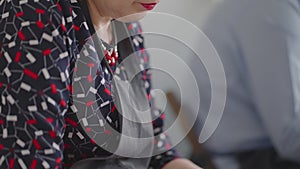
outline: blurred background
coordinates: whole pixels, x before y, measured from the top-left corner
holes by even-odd
[[[300,163],[300,77],[300,0],[185,0],[162,0],[153,13],[149,13],[142,21],[146,48],[150,55],[151,71],[153,75],[153,89],[151,93],[155,99],[156,106],[166,114],[165,129],[181,156],[185,157],[190,159],[205,169],[212,169],[212,161],[215,169],[300,169]],[[203,144],[199,144],[199,135]],[[208,113],[211,109],[216,113]],[[195,81],[196,87],[192,86]]]
[[[181,67],[181,63],[176,60],[166,58],[171,54],[160,52],[149,50],[152,65],[157,65],[164,59],[165,61],[171,71],[172,69],[172,75],[176,75],[176,79],[165,73],[155,70],[152,71],[153,77],[153,89],[160,89],[161,91],[156,91],[154,92],[156,104],[166,113],[165,128],[169,128],[173,124],[177,114],[174,102],[188,104],[186,101],[180,100],[180,92],[177,82],[185,79],[187,74],[177,67]],[[161,12],[177,16],[189,22],[199,28],[204,21],[207,15],[220,0],[161,0],[160,4],[155,9],[153,12]],[[176,41],[163,39],[158,40],[157,37],[149,35],[145,35],[145,42],[146,48],[160,48],[168,51],[172,51],[174,55],[181,58],[185,62],[188,64],[189,60],[194,54],[188,49],[181,49],[178,52],[178,45]],[[184,157],[191,158],[193,151],[193,143],[187,136],[186,138],[184,133],[183,124],[172,126],[177,129],[175,133],[167,133],[174,142],[183,137],[185,138],[176,146],[178,152]],[[143,32],[150,32],[154,29],[162,26],[169,23],[148,23],[147,18],[142,20]],[[173,29],[178,30],[185,30],[185,25],[179,23],[177,27]],[[182,83],[187,86],[189,82],[186,81],[187,84]],[[161,55],[158,57],[151,57],[158,55]],[[170,100],[166,101],[167,97]],[[160,57],[166,57],[163,59],[159,57]],[[187,109],[182,111],[188,111]]]

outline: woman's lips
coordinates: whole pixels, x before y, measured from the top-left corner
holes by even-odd
[[[158,3],[141,3],[141,4],[144,8],[148,10],[152,10],[156,5]]]

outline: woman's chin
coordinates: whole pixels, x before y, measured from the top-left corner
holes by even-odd
[[[127,23],[129,22],[133,22],[138,21],[142,19],[147,15],[147,11],[143,11],[143,12],[136,13],[129,15],[124,16],[119,18],[116,18],[116,20]]]

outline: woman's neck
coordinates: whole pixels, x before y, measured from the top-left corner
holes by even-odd
[[[87,4],[89,9],[90,16],[94,26],[96,32],[100,38],[104,41],[109,44],[112,44],[113,39],[112,32],[111,22],[112,18],[108,17],[105,17],[102,13],[101,15],[101,10],[97,8],[97,7],[92,0],[87,0]]]

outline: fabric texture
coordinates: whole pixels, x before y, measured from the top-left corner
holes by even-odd
[[[120,115],[115,106],[111,93],[111,80],[103,66],[99,61],[91,35],[90,19],[88,14],[83,12],[81,4],[74,0],[54,0],[42,1],[13,0],[9,1],[0,1],[0,46],[1,50],[0,57],[0,91],[1,95],[0,112],[0,168],[69,168],[76,162],[83,159],[98,157],[105,157],[112,154],[104,150],[109,146],[114,146],[113,141],[119,139],[114,137],[111,129],[119,130],[117,120]],[[154,112],[159,111],[152,107],[153,127],[155,138],[154,152],[161,152],[163,153],[152,157],[149,168],[160,168],[168,162],[176,158],[176,152],[170,148],[170,144],[162,129],[164,114]],[[138,53],[138,62],[147,68],[149,63],[149,57],[144,48],[140,25],[136,23],[128,23],[127,27],[132,36],[134,50]],[[85,94],[96,93],[97,98],[88,102],[73,102],[81,100],[82,94],[74,95],[74,85],[78,85],[74,77],[84,78],[86,82],[98,84],[97,88],[87,90]],[[82,114],[89,113],[90,111],[79,109],[75,104],[85,104],[88,110],[96,107],[101,109],[102,118],[87,115],[90,119],[77,119]],[[152,98],[150,94],[151,86],[151,73],[146,69],[141,74],[150,103]],[[87,136],[86,132],[95,132],[94,137],[100,137],[103,144],[97,145],[94,140]],[[88,127],[84,128],[80,124],[98,123],[97,130]],[[81,54],[86,54],[90,57],[85,57],[83,62],[78,63]]]

